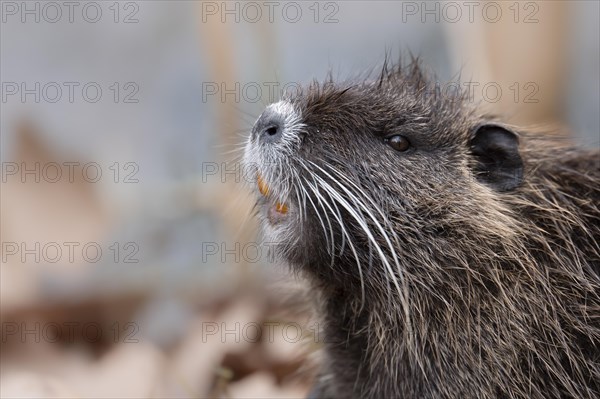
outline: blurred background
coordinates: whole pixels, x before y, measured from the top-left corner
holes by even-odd
[[[235,160],[245,136],[265,105],[277,100],[282,90],[325,77],[329,69],[337,79],[351,78],[381,65],[385,55],[417,54],[442,83],[460,76],[461,84],[484,110],[503,116],[510,123],[565,131],[576,145],[598,146],[600,141],[600,9],[597,1],[510,2],[308,1],[299,2],[101,1],[93,2],[1,1],[0,59],[1,105],[0,113],[2,172],[0,203],[2,259],[0,270],[0,318],[2,323],[0,390],[1,397],[304,397],[318,365],[319,329],[306,305],[305,287],[263,250],[250,212],[253,202],[243,185],[245,177]]]

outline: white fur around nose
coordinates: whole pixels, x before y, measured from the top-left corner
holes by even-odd
[[[299,117],[291,103],[287,101],[279,101],[279,102],[271,104],[267,106],[267,110],[277,114],[283,118],[285,122],[285,128],[288,128],[290,124],[291,124],[299,119]]]
[[[278,114],[284,120],[283,133],[283,146],[286,147],[290,152],[294,146],[298,144],[299,131],[305,126],[301,122],[301,115],[290,102],[284,100],[266,106],[268,111]]]

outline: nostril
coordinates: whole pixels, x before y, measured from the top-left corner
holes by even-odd
[[[261,138],[264,142],[273,143],[279,141],[281,138],[283,130],[279,123],[271,121],[269,121],[265,128],[260,129],[260,134]]]
[[[283,116],[269,108],[267,108],[261,115],[253,127],[253,137],[256,137],[263,142],[268,143],[274,143],[281,140],[285,129],[284,119]]]
[[[275,136],[278,132],[278,128],[275,126],[271,126],[265,130],[266,134],[270,136]]]

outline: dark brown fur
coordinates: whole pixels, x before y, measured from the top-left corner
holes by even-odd
[[[473,154],[472,142],[477,126],[491,122],[467,103],[462,95],[442,96],[425,78],[416,63],[404,68],[384,68],[379,79],[356,84],[316,84],[288,99],[301,116],[299,140],[291,154],[269,154],[276,166],[257,166],[280,200],[290,203],[289,231],[281,236],[277,250],[290,265],[307,276],[321,297],[326,357],[316,395],[325,397],[388,398],[592,398],[600,395],[600,153],[569,148],[545,138],[519,131],[523,175],[516,187],[502,191],[488,184],[480,159]],[[405,153],[397,153],[381,140],[392,133],[407,136],[413,147]]]

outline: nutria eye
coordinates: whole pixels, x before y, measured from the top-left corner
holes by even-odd
[[[410,148],[410,143],[407,138],[401,135],[396,135],[385,138],[385,142],[393,148],[394,150],[402,152],[408,150],[409,146]]]

